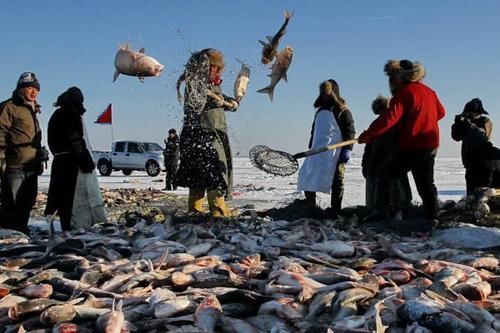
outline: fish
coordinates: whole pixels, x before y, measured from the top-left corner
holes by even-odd
[[[19,291],[18,294],[20,295],[29,297],[34,298],[48,298],[52,295],[53,291],[52,285],[48,284],[41,284],[39,285],[31,285],[27,286]]]
[[[237,102],[239,103],[242,99],[243,97],[246,93],[247,89],[250,79],[250,69],[245,63],[241,62],[241,67],[234,84],[234,96]]]
[[[202,300],[196,309],[195,314],[195,326],[199,328],[203,332],[209,333],[210,332],[214,332],[216,324],[220,317],[222,312],[222,308],[216,296],[210,295]]]
[[[336,296],[338,292],[334,291],[327,292],[317,293],[309,305],[308,309],[308,313],[304,320],[311,320],[319,314],[332,306],[332,303]]]
[[[73,305],[69,303],[61,305],[55,305],[48,308],[40,315],[40,320],[43,324],[48,325],[54,325],[63,322],[70,322],[76,317],[77,313]]]
[[[156,304],[154,307],[154,318],[166,318],[171,317],[193,306],[192,302],[191,302],[187,296],[180,296],[175,298],[165,300]]]
[[[28,300],[17,303],[10,308],[8,312],[8,317],[13,320],[17,321],[31,314],[44,311],[47,308],[51,306],[56,305],[62,304],[62,302],[56,300],[50,299],[43,299],[38,299]]]
[[[464,333],[473,333],[475,328],[473,324],[461,319],[454,315],[446,312],[436,313],[424,315],[422,319],[418,322],[423,326],[433,331],[438,331],[441,333],[455,333],[459,332]]]
[[[257,92],[262,93],[267,93],[271,101],[273,100],[275,86],[282,79],[287,83],[287,72],[291,63],[293,56],[294,51],[292,47],[286,46],[283,50],[279,52],[274,63],[273,62],[272,70],[270,75],[271,81],[270,85],[257,91]]]
[[[118,303],[114,302],[111,310],[103,314],[97,319],[96,324],[96,328],[97,332],[104,333],[118,333],[122,332],[122,329],[129,330],[137,330],[134,326],[128,322],[126,322],[122,309],[123,302],[121,299]]]
[[[247,322],[243,320],[225,316],[221,316],[221,320],[223,324],[222,331],[226,333],[256,333],[260,332],[256,327]]]
[[[266,36],[267,41],[259,40],[259,43],[263,45],[261,61],[264,65],[268,64],[273,61],[274,57],[277,55],[277,51],[280,41],[286,32],[287,26],[290,20],[293,15],[293,12],[284,11],[285,22],[284,22],[278,31],[274,36]]]
[[[374,292],[363,288],[352,288],[343,291],[339,293],[332,307],[332,313],[334,313],[333,320],[340,320],[349,316],[357,314],[357,302],[363,300],[371,298],[374,296]]]
[[[131,50],[129,43],[119,47],[119,49],[116,54],[114,63],[115,67],[115,72],[113,78],[114,83],[120,74],[131,76],[137,76],[140,82],[144,82],[144,77],[160,76],[165,65],[160,64],[157,60],[150,56],[145,55],[145,49],[141,48],[138,52]]]

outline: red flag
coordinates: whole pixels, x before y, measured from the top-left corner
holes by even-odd
[[[112,124],[112,104],[110,103],[106,109],[100,114],[95,122],[97,124]]]

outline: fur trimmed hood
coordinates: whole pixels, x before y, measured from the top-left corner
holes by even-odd
[[[384,72],[390,77],[395,76],[399,76],[403,82],[417,82],[422,81],[425,75],[425,68],[421,63],[417,62],[413,62],[409,60],[388,60],[384,67]]]

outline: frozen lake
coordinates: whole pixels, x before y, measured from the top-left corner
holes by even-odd
[[[299,197],[300,193],[296,191],[297,174],[286,177],[278,177],[267,174],[253,167],[247,157],[236,157],[234,161],[235,170],[234,181],[234,200],[238,206],[248,203],[254,204],[257,209],[265,209],[280,205]],[[465,194],[465,186],[464,171],[460,158],[437,158],[435,169],[435,180],[440,200],[452,199],[457,200]],[[145,189],[150,188],[163,189],[164,172],[157,177],[150,177],[144,172],[134,172],[129,176],[125,176],[120,172],[114,172],[108,177],[98,176],[100,187],[107,189],[124,188],[136,188]],[[365,205],[365,182],[361,172],[361,158],[357,157],[350,160],[346,169],[345,190],[343,206]],[[47,192],[50,176],[48,171],[39,180],[39,191]],[[327,205],[329,200],[327,195],[320,194],[318,200],[321,205]],[[420,199],[416,191],[412,177],[410,180],[414,194],[414,200],[419,201]],[[188,195],[188,188],[180,188],[172,193]]]

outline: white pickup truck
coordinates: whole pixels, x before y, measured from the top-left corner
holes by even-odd
[[[96,162],[99,173],[103,176],[109,176],[112,171],[122,171],[124,175],[130,175],[135,170],[146,171],[149,176],[154,177],[158,175],[164,167],[163,147],[156,143],[131,141],[118,141],[113,143],[111,152],[107,151],[93,151],[93,157]]]

